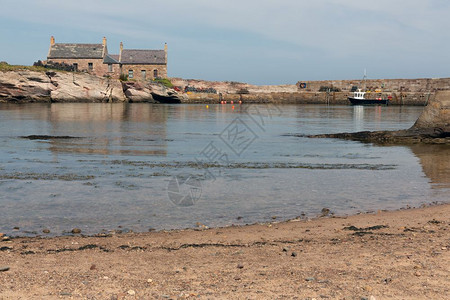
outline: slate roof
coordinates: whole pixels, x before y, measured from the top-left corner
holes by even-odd
[[[106,55],[105,55],[103,63],[108,64],[119,64],[119,55],[116,55],[108,54]]]
[[[103,58],[102,54],[103,54],[103,44],[66,44],[58,43],[51,46],[49,53],[48,59],[66,58],[70,58],[72,59],[76,58],[81,59],[81,58],[92,59],[99,59]]]
[[[122,51],[122,55],[120,63],[123,64],[166,64],[165,54],[165,50],[141,50],[125,49]]]

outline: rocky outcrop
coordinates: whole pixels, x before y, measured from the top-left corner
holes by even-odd
[[[123,82],[122,85],[123,90],[129,102],[141,102],[156,103],[151,94],[151,89],[149,89],[136,82]]]
[[[75,102],[79,101],[94,102],[122,102],[126,101],[120,81],[115,79],[99,77],[83,73],[65,72],[46,72],[51,81],[56,87],[55,89],[51,91],[51,98],[52,102]]]
[[[34,102],[121,102],[126,101],[120,81],[114,79],[98,77],[83,73],[61,72],[39,72],[26,70],[16,71],[0,72],[0,101]]]
[[[370,132],[368,131],[352,133],[342,133],[308,136],[312,138],[337,138],[377,144],[413,144],[417,143],[438,144],[450,144],[450,91],[439,91],[426,107],[414,125],[410,128],[406,130],[394,131],[384,131]]]
[[[85,73],[53,71],[43,72],[33,71],[25,70],[0,72],[0,101],[6,102],[137,102],[160,103],[176,103],[189,102],[187,96],[176,92],[174,89],[169,89],[160,84],[152,83],[142,83],[131,81],[122,83],[120,80],[111,78],[99,77]]]
[[[51,97],[51,93],[56,87],[51,81],[49,77],[42,72],[18,71],[12,71],[8,72],[0,72],[0,101],[21,101],[25,100],[30,101],[50,101]]]
[[[251,94],[257,94],[280,93],[294,93],[298,91],[298,87],[294,84],[290,85],[252,85],[247,83],[243,83],[231,81],[211,81],[190,79],[174,78],[169,78],[172,84],[179,87],[183,89],[187,86],[194,87],[200,89],[213,89],[217,91],[217,93],[228,94],[235,94],[241,91],[247,91]]]
[[[154,83],[146,83],[146,84],[138,82],[123,82],[122,84],[124,92],[130,103],[131,102],[137,102],[160,103],[181,103],[186,102],[189,100],[186,95],[181,94],[177,92],[173,89],[168,88],[162,85]]]
[[[429,103],[429,104],[425,109],[412,128],[417,130],[433,128],[438,129],[445,132],[450,132],[450,91],[439,91],[436,95],[435,99]]]

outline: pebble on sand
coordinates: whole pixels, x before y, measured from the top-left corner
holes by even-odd
[[[0,266],[0,272],[5,272],[10,270],[10,267],[6,266]]]
[[[329,215],[330,213],[330,209],[326,208],[323,208],[321,211],[321,216],[324,217]]]
[[[73,234],[77,234],[81,233],[81,229],[77,228],[73,228],[75,229],[71,229],[73,230],[71,231]]]

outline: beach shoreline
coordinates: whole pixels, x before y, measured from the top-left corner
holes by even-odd
[[[0,292],[0,299],[32,298],[49,299],[174,299],[187,298],[270,299],[274,298],[323,299],[444,299],[449,293],[450,271],[447,266],[450,259],[450,203],[417,208],[355,215],[344,217],[329,216],[320,218],[208,229],[193,229],[94,236],[22,237],[0,241]]]

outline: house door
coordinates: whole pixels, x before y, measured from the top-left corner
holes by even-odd
[[[141,75],[143,80],[147,79],[146,78],[146,70],[141,70]]]

